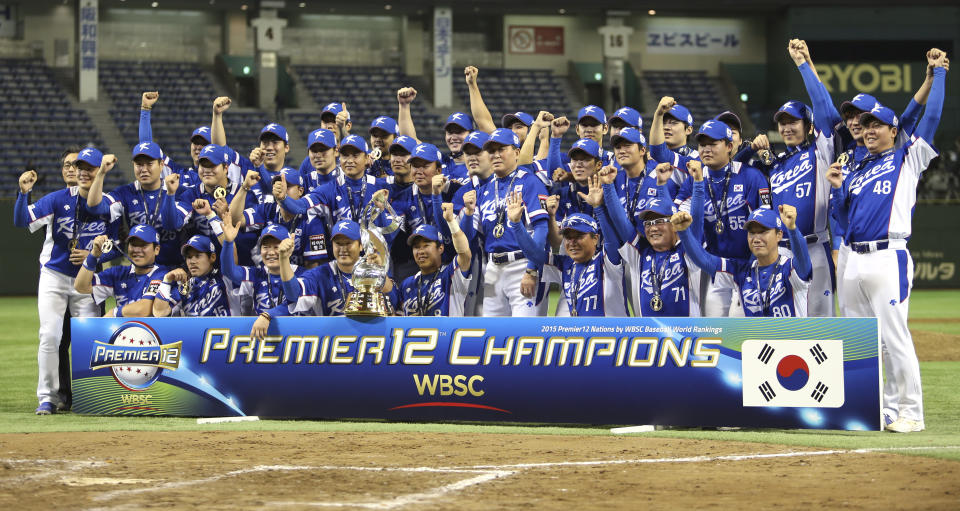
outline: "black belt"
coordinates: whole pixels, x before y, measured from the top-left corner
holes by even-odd
[[[496,264],[504,264],[515,261],[519,260],[526,259],[526,258],[521,250],[516,251],[499,253],[492,253],[491,258],[492,262]]]
[[[811,244],[821,242],[826,242],[829,240],[825,239],[821,240],[819,234],[810,234],[803,237],[807,244]],[[790,246],[790,241],[786,236],[779,242],[779,246],[787,248],[791,247]]]
[[[864,254],[886,249],[890,246],[890,240],[881,240],[883,241],[869,242],[854,242],[850,244],[851,250],[859,254]]]

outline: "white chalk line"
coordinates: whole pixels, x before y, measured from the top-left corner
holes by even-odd
[[[855,449],[803,451],[792,451],[777,453],[757,453],[711,456],[578,461],[441,467],[380,467],[324,465],[260,465],[199,479],[168,482],[141,488],[115,490],[97,495],[93,500],[104,501],[139,494],[206,484],[233,477],[254,473],[270,471],[336,470],[383,472],[416,472],[478,474],[472,477],[425,491],[372,502],[274,502],[273,506],[355,507],[374,509],[392,509],[435,499],[447,494],[502,478],[508,477],[526,469],[558,468],[573,466],[591,466],[637,464],[717,462],[816,456],[860,454],[906,451],[955,450],[960,449],[960,445],[944,446],[882,447]],[[17,479],[50,478],[79,469],[104,467],[107,463],[97,461],[0,459],[0,462],[16,465],[66,464],[69,468],[50,470],[41,474],[23,476]]]

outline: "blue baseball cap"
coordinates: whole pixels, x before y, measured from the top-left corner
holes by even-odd
[[[344,146],[354,147],[364,153],[368,153],[368,147],[366,141],[361,137],[357,135],[349,135],[341,140],[340,146],[341,150]]]
[[[642,147],[646,146],[646,139],[638,129],[632,127],[628,127],[622,129],[618,134],[611,137],[611,143],[614,147],[623,142],[638,144]]]
[[[652,213],[657,215],[660,217],[670,217],[673,213],[673,206],[672,202],[668,200],[666,201],[657,197],[653,197],[645,201],[644,208],[639,213],[638,215],[640,219],[645,219],[646,216]]]
[[[876,103],[870,110],[861,114],[859,118],[860,125],[866,126],[871,120],[875,119],[883,123],[896,128],[899,124],[899,120],[894,111],[891,109],[878,103]]]
[[[324,151],[333,148],[337,147],[335,135],[332,131],[324,129],[317,129],[310,133],[308,140],[308,148],[312,149],[315,144],[319,144],[325,148]]]
[[[470,132],[473,128],[473,122],[470,116],[461,112],[455,112],[448,117],[444,125],[445,130],[452,124],[460,127]]]
[[[159,236],[155,228],[147,224],[138,224],[131,228],[128,237],[128,242],[130,238],[136,238],[148,243],[159,244]]]
[[[693,125],[694,121],[693,117],[689,110],[681,104],[677,103],[669,111],[664,114],[664,117],[669,116],[681,122],[685,123],[689,126]]]
[[[464,147],[468,145],[472,146],[482,151],[484,145],[490,138],[488,134],[484,132],[478,130],[472,132],[466,138],[463,143]]]
[[[409,246],[413,246],[418,237],[437,242],[442,242],[438,229],[435,226],[427,224],[422,224],[416,228],[414,232],[409,236],[407,242]]]
[[[812,116],[811,109],[803,103],[798,101],[788,101],[780,107],[780,108],[775,114],[773,119],[777,123],[784,115],[788,115],[796,119],[804,120],[808,122],[812,122]]]
[[[229,154],[224,146],[213,144],[209,144],[204,147],[199,156],[198,161],[206,160],[215,165],[224,164],[228,163]]]
[[[102,152],[95,148],[88,147],[78,153],[77,161],[83,161],[94,167],[100,167],[103,156]]]
[[[521,111],[507,114],[502,117],[501,124],[502,128],[509,128],[515,121],[519,121],[529,128],[534,123],[534,118],[530,115]]]
[[[198,136],[202,138],[207,144],[211,143],[211,139],[210,135],[211,131],[210,127],[206,126],[202,126],[197,128],[193,131],[191,136],[191,140]]]
[[[187,248],[193,248],[199,252],[208,253],[215,253],[216,249],[209,237],[202,235],[193,235],[181,248],[181,253],[185,258]]]
[[[578,152],[582,152],[591,157],[597,159],[601,159],[602,157],[601,149],[598,143],[592,139],[583,138],[576,141],[568,152],[568,156],[573,157],[574,153]]]
[[[606,115],[603,109],[595,105],[588,105],[581,108],[578,112],[578,124],[585,118],[589,117],[597,121],[601,124],[606,124],[607,122]]]
[[[350,220],[341,220],[336,223],[331,234],[331,240],[340,234],[352,240],[357,241],[361,240],[361,230],[360,226],[357,222]]]
[[[869,112],[878,102],[874,96],[860,92],[849,101],[844,101],[840,106],[839,110],[841,114],[854,114],[859,112],[851,112],[851,110],[862,112]]]
[[[274,182],[279,181],[283,175],[288,185],[295,184],[302,187],[304,183],[303,177],[299,170],[288,167],[283,167],[280,171],[273,175],[272,180]]]
[[[397,135],[397,122],[393,118],[385,116],[379,116],[371,122],[369,132],[376,128],[383,130],[390,134]]]
[[[517,136],[512,130],[505,128],[500,128],[493,131],[486,142],[484,142],[483,148],[486,149],[488,145],[494,144],[509,145],[519,148],[520,144],[519,138]]]
[[[783,230],[782,222],[779,213],[771,208],[761,207],[751,212],[748,218],[746,225],[748,228],[751,223],[755,223],[769,229],[774,229]]]
[[[266,237],[272,237],[280,241],[289,239],[290,235],[288,230],[284,226],[277,224],[271,224],[262,230],[261,234],[257,242],[257,246],[260,246]]]
[[[560,229],[561,232],[570,229],[583,233],[594,234],[598,233],[599,227],[597,221],[585,214],[581,213],[574,213],[569,215],[561,222]]]
[[[421,143],[415,147],[411,154],[410,160],[417,159],[424,160],[428,162],[438,162],[440,159],[440,152],[435,145],[427,143]]]
[[[132,159],[142,155],[147,156],[155,161],[163,158],[163,154],[160,148],[156,143],[148,141],[149,142],[142,142],[134,147],[132,153]]]
[[[263,127],[257,140],[262,140],[265,135],[269,133],[274,135],[278,137],[286,143],[289,143],[289,137],[286,129],[281,125],[275,123],[271,123]]]
[[[642,129],[642,121],[641,114],[636,110],[630,107],[622,107],[613,114],[610,119],[611,124],[616,119],[621,120],[630,127]]]
[[[343,107],[341,103],[335,102],[331,102],[325,106],[321,112],[321,120],[325,114],[332,114],[334,117],[342,111],[343,111]],[[350,118],[348,117],[347,121],[349,122]]]
[[[417,145],[417,141],[413,138],[405,135],[402,135],[395,138],[392,144],[389,146],[388,151],[391,154],[396,154],[402,151],[408,154],[412,154]]]
[[[730,111],[725,111],[715,117],[714,120],[722,122],[728,126],[732,129],[736,129],[737,131],[742,132],[742,123],[739,117],[734,113]]]
[[[732,142],[732,131],[728,125],[722,122],[715,120],[709,120],[701,125],[697,133],[696,138],[699,141],[703,137],[715,140],[724,140]]]

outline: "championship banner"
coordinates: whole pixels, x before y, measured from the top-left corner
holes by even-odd
[[[880,371],[878,325],[876,318],[574,318],[391,317],[360,320],[330,317],[275,318],[265,341],[252,340],[249,335],[254,318],[72,318],[73,410],[81,414],[110,415],[237,416],[344,419],[373,418],[392,420],[528,422],[880,430]]]

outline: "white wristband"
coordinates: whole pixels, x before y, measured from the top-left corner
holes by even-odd
[[[449,228],[451,235],[454,235],[460,232],[461,232],[461,230],[459,226],[459,222],[457,222],[455,218],[453,221],[448,221],[447,224]]]

